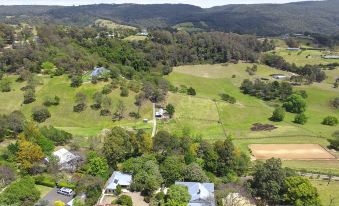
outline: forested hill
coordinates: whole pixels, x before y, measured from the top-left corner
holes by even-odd
[[[238,33],[245,33],[261,35],[277,35],[285,33],[314,32],[312,33],[334,34],[339,32],[339,0],[328,0],[326,1],[316,1],[282,4],[233,5],[229,5],[204,9],[195,6],[183,4],[157,4],[149,5],[127,4],[102,4],[81,6],[63,7],[37,7],[36,15],[41,15],[60,22],[78,24],[84,25],[92,23],[95,19],[100,18],[108,19],[121,23],[128,24],[140,27],[170,27],[182,23],[189,22],[193,23],[193,26],[202,29],[207,30],[230,31]],[[6,8],[0,6],[0,17]],[[33,13],[31,6],[27,11]],[[24,6],[18,8],[23,11]]]

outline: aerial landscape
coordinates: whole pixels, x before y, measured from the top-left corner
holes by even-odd
[[[0,2],[0,206],[203,206],[273,206],[277,205],[312,206],[339,206],[339,0],[283,2],[249,0],[246,4],[221,3],[217,0],[202,4],[187,0],[176,2],[157,1],[115,2],[77,1],[65,3],[19,0]]]

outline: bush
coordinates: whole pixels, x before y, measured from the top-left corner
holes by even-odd
[[[336,107],[334,108],[339,109],[339,97],[335,98],[332,102],[333,107]]]
[[[327,116],[327,118],[326,116],[322,122],[323,125],[334,126],[338,124],[338,119],[336,117],[332,116]]]
[[[122,193],[122,189],[121,185],[117,185],[116,190],[115,191],[117,195],[120,195]]]
[[[130,111],[129,116],[136,119],[138,119],[142,116],[138,113],[136,112],[131,112]]]
[[[76,112],[81,112],[85,110],[86,109],[86,105],[83,103],[79,104],[78,104],[73,107],[73,111]]]
[[[303,113],[299,114],[298,113],[295,117],[294,122],[295,123],[303,125],[307,122],[307,118],[305,114]]]
[[[283,108],[279,107],[280,108],[276,108],[273,112],[273,114],[271,118],[269,119],[276,122],[284,121],[283,120],[285,116],[285,110]]]
[[[7,79],[3,79],[0,83],[0,88],[1,92],[10,92],[11,90],[11,82]]]
[[[168,75],[173,71],[172,67],[170,67],[166,65],[166,67],[165,65],[162,69],[163,73],[163,75]]]
[[[49,106],[55,106],[59,105],[60,99],[58,96],[53,96],[55,97],[49,97],[45,100],[43,104],[48,107]]]
[[[45,126],[41,128],[40,131],[42,135],[56,143],[58,145],[66,144],[67,143],[73,138],[72,134],[69,133],[62,130],[57,129],[51,126],[47,127],[48,126]]]
[[[32,89],[27,89],[24,94],[24,102],[22,103],[27,104],[29,104],[35,101],[36,99],[35,95],[35,91]]]
[[[129,93],[129,91],[127,87],[122,87],[120,88],[121,90],[120,96],[123,97],[128,97]]]
[[[73,183],[71,183],[62,181],[58,183],[57,182],[57,186],[61,188],[62,187],[64,187],[69,188],[74,190],[76,187],[77,186]]]
[[[306,109],[306,103],[305,99],[301,96],[297,94],[292,94],[292,95],[288,97],[286,101],[284,102],[283,106],[288,112],[295,113],[303,113]]]
[[[196,94],[196,92],[194,88],[191,87],[187,89],[187,94],[193,96],[197,95]]]
[[[222,100],[231,104],[235,104],[236,103],[236,99],[233,97],[227,94],[222,94],[220,95]]]
[[[80,87],[82,85],[83,81],[81,76],[73,76],[71,79],[71,87]]]
[[[111,115],[111,111],[107,109],[103,109],[100,111],[100,115],[103,116],[110,116]]]
[[[42,106],[37,106],[39,107],[34,107],[32,110],[32,116],[33,120],[35,120],[37,122],[41,123],[45,121],[49,118],[51,117],[51,115],[47,108]]]
[[[133,203],[131,197],[126,195],[122,195],[114,202],[117,204],[124,206],[133,206]]]
[[[36,176],[34,177],[35,183],[35,184],[40,185],[46,186],[49,187],[55,187],[56,185],[56,183],[52,178],[41,175]]]
[[[106,85],[103,87],[102,94],[110,94],[112,91],[112,85]]]

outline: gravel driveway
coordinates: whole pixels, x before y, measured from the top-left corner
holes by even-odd
[[[52,206],[54,206],[54,202],[57,201],[61,201],[65,203],[65,204],[69,202],[69,201],[73,199],[73,197],[72,196],[68,196],[62,195],[57,193],[58,189],[59,188],[55,188],[52,190],[44,196],[41,200],[47,200],[49,204],[47,205]]]

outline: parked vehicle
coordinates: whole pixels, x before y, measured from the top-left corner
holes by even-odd
[[[72,189],[63,187],[56,192],[59,194],[60,194],[68,196],[72,196],[74,194]]]

